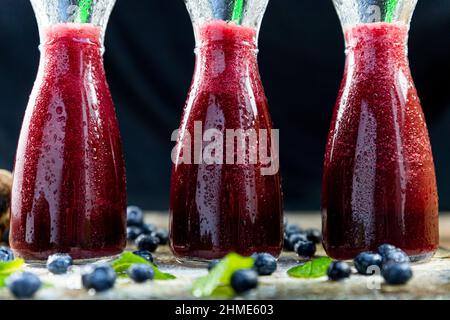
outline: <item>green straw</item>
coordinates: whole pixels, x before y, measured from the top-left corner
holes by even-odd
[[[91,9],[93,1],[94,0],[81,0],[79,4],[80,13],[79,14],[79,19],[81,23],[87,23],[88,20],[91,14]]]
[[[398,0],[388,0],[387,3],[386,11],[385,22],[390,23],[393,21],[394,14],[398,3]]]
[[[232,16],[232,21],[234,21],[240,24],[242,17],[244,4],[244,0],[235,0],[234,5]]]

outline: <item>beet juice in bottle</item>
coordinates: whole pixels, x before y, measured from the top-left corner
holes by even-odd
[[[356,0],[333,0],[343,25],[346,44],[346,60],[345,73],[331,125],[325,159],[322,200],[324,247],[330,256],[337,259],[349,259],[364,251],[376,250],[377,246],[386,243],[392,244],[406,251],[414,262],[430,258],[438,248],[438,199],[434,163],[425,119],[410,71],[407,53],[407,46],[409,25],[417,0],[376,1]]]
[[[118,124],[103,65],[103,38],[108,18],[115,1],[71,1],[31,0],[39,25],[41,41],[41,60],[37,77],[24,118],[16,155],[12,196],[10,244],[17,256],[33,260],[42,260],[54,253],[68,253],[75,259],[89,259],[119,254],[126,246],[126,187],[124,162]]]
[[[170,234],[172,251],[180,259],[207,260],[221,258],[231,251],[250,256],[253,252],[268,252],[277,257],[282,250],[282,198],[276,151],[277,138],[273,131],[266,98],[258,69],[257,56],[257,40],[260,24],[269,0],[219,0],[215,1],[187,0],[187,6],[193,22],[196,39],[196,69],[178,134],[177,144],[173,156],[174,163],[171,184],[170,215]]]

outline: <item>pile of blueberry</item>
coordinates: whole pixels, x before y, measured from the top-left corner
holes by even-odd
[[[268,276],[272,274],[276,271],[277,267],[277,261],[275,257],[268,253],[256,253],[251,256],[254,260],[254,265],[252,269],[242,269],[235,271],[232,275],[230,284],[233,289],[237,294],[241,294],[249,291],[256,288],[258,285],[258,276]],[[208,268],[209,272],[210,271],[215,268],[220,261],[218,260],[214,260],[209,263]]]
[[[366,275],[372,275],[380,271],[386,283],[393,285],[401,285],[407,283],[412,278],[413,274],[409,257],[404,251],[392,245],[386,244],[379,246],[377,252],[361,252],[354,260],[354,265],[359,274]],[[331,264],[328,270],[328,275],[331,280],[338,281],[350,277],[351,273],[351,268],[346,262],[340,261],[336,261]]]
[[[100,264],[96,265],[89,265],[82,271],[82,284],[85,289],[89,290],[93,289],[97,292],[102,292],[113,288],[116,281],[117,275],[111,265],[107,264]],[[42,284],[39,277],[29,272],[19,272],[14,274],[7,279],[7,286],[16,298],[31,298],[40,288]],[[46,265],[49,272],[56,275],[66,274],[70,269],[73,264],[73,259],[67,254],[54,254],[49,257]],[[141,283],[154,278],[154,270],[149,264],[134,264],[127,271],[129,277],[137,283]],[[13,261],[14,256],[10,249],[5,247],[0,247],[0,261],[4,262]],[[153,263],[153,255],[148,251],[141,250],[133,252],[150,262]]]
[[[115,284],[117,276],[115,271],[110,265],[105,263],[106,264],[90,265],[85,268],[82,273],[82,283],[84,288],[88,290],[94,289],[97,292],[103,292],[113,288]],[[131,265],[127,272],[128,276],[137,283],[143,283],[149,280],[154,280],[154,270],[149,264],[138,264],[140,263]],[[143,258],[149,262],[153,263],[153,257],[151,252],[144,250],[134,251],[133,253]]]
[[[168,242],[168,234],[167,230],[163,229],[159,229],[152,224],[148,224],[144,223],[144,215],[143,210],[136,206],[129,206],[127,209],[127,237],[128,241],[132,242],[134,241],[139,250],[143,250],[151,252],[155,252],[159,245],[166,245]]]
[[[297,253],[300,257],[307,258],[313,257],[316,252],[316,245],[321,243],[322,239],[322,236],[320,231],[316,229],[308,229],[304,230],[299,226],[295,224],[289,224],[285,219],[284,228],[284,246],[285,250],[289,251],[293,251]]]
[[[153,225],[144,223],[144,215],[142,210],[134,205],[127,208],[127,238],[135,242],[139,250],[132,252],[150,262],[155,263],[152,254],[160,244],[164,245],[168,243],[168,233],[166,230],[157,228]],[[88,290],[92,289],[99,293],[110,289],[114,287],[117,276],[111,265],[107,264],[99,264],[97,265],[88,265],[82,272],[81,278],[83,287]],[[20,298],[30,298],[41,288],[42,283],[38,276],[29,272],[17,272],[7,279],[7,286],[15,297]],[[73,261],[72,257],[67,254],[60,253],[49,256],[46,266],[49,272],[56,275],[63,275],[70,271]],[[154,278],[154,269],[149,264],[134,264],[127,271],[129,277],[137,283],[141,283]],[[15,259],[14,255],[10,248],[6,247],[0,247],[0,262],[9,262]]]

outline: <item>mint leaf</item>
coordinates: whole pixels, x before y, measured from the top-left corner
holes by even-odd
[[[49,289],[56,288],[54,287],[56,286],[51,283],[47,282],[43,282],[41,288],[44,289]]]
[[[112,266],[116,273],[120,276],[127,276],[127,270],[134,264],[146,264],[151,265],[155,273],[154,280],[169,280],[177,278],[173,275],[168,273],[164,273],[159,270],[155,265],[149,262],[145,259],[141,257],[130,252],[124,252],[120,257],[112,262]]]
[[[287,271],[288,275],[292,277],[300,278],[309,279],[319,278],[327,275],[327,271],[329,267],[332,262],[332,259],[328,257],[323,257],[307,262],[306,263],[292,268]]]
[[[212,298],[221,299],[232,299],[236,294],[233,289],[230,285],[224,286],[223,285],[216,288],[211,295]]]
[[[199,297],[207,297],[212,295],[219,287],[224,286],[228,286],[230,283],[231,277],[234,272],[240,269],[249,269],[253,267],[254,263],[253,258],[249,257],[243,257],[239,255],[234,253],[230,253],[215,266],[206,276],[196,279],[193,284],[192,292],[194,296]]]
[[[24,264],[24,260],[22,259],[16,259],[16,260],[8,262],[0,262],[0,287],[4,287],[5,285],[5,280],[12,274],[22,269]]]

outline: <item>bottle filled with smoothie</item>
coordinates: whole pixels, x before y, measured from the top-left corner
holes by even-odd
[[[277,257],[282,250],[282,197],[278,164],[278,134],[273,129],[266,98],[258,69],[257,56],[257,41],[259,29],[268,0],[187,0],[186,3],[193,22],[196,40],[196,68],[177,138],[177,144],[172,155],[173,165],[170,200],[170,235],[172,252],[180,259],[208,260],[221,258],[231,251],[250,256],[253,252],[268,252]]]
[[[68,253],[75,259],[89,259],[119,254],[126,246],[126,187],[124,162],[118,124],[103,65],[103,39],[107,22],[115,1],[74,1],[31,0],[38,21],[41,40],[41,59],[37,77],[26,112],[18,144],[13,181],[10,244],[17,256],[32,260],[42,260],[54,253]]]
[[[330,256],[337,259],[352,258],[362,251],[376,250],[379,245],[389,243],[401,248],[408,253],[413,261],[424,260],[431,257],[438,247],[438,199],[434,164],[428,132],[420,102],[411,75],[407,54],[407,46],[409,25],[417,0],[333,0],[344,29],[346,45],[346,63],[344,77],[332,120],[325,157],[322,200],[324,247]]]

